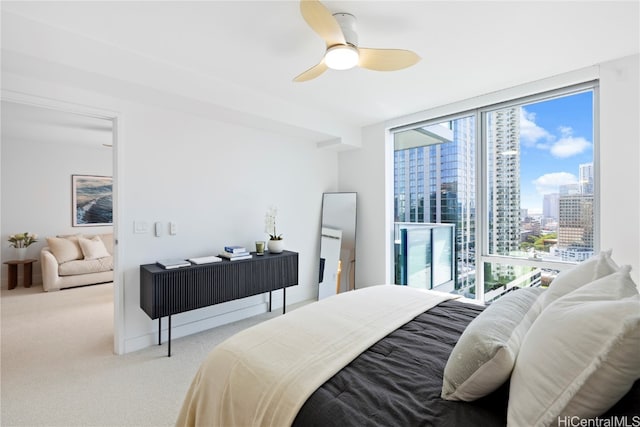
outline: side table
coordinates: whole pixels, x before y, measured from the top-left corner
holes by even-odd
[[[8,289],[10,290],[14,289],[17,285],[18,273],[18,265],[23,265],[23,286],[27,288],[31,287],[32,283],[32,271],[33,263],[38,261],[35,259],[26,259],[24,260],[10,260],[3,263],[8,265]]]

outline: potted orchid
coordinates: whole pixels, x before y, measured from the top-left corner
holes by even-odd
[[[19,260],[24,260],[26,256],[27,247],[36,242],[37,242],[37,235],[32,233],[24,232],[26,233],[21,233],[10,235],[8,240],[10,244],[10,247],[16,248],[17,256]]]
[[[284,249],[283,235],[277,233],[276,224],[277,208],[272,206],[267,211],[265,218],[265,231],[269,236],[269,240],[267,245],[269,252],[274,253],[281,253]]]

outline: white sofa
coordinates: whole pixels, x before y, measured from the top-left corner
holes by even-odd
[[[47,246],[41,250],[41,261],[43,289],[47,291],[58,290],[66,288],[113,281],[113,233],[106,234],[61,236],[47,238]]]

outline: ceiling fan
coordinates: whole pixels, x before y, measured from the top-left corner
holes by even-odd
[[[322,60],[317,64],[294,78],[294,82],[302,82],[316,78],[328,69],[345,70],[358,66],[362,68],[379,71],[391,71],[403,69],[416,64],[421,58],[413,51],[398,49],[379,49],[358,47],[358,40],[356,30],[356,20],[353,15],[346,13],[338,13],[332,14],[319,0],[301,0],[300,6],[301,14],[310,27],[326,41],[326,51]]]

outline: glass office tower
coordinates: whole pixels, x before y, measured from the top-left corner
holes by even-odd
[[[396,133],[394,137],[394,189],[395,223],[453,224],[455,228],[455,274],[454,287],[457,292],[464,293],[475,284],[475,234],[476,218],[475,205],[476,189],[475,119],[471,117],[463,117],[458,119]]]

